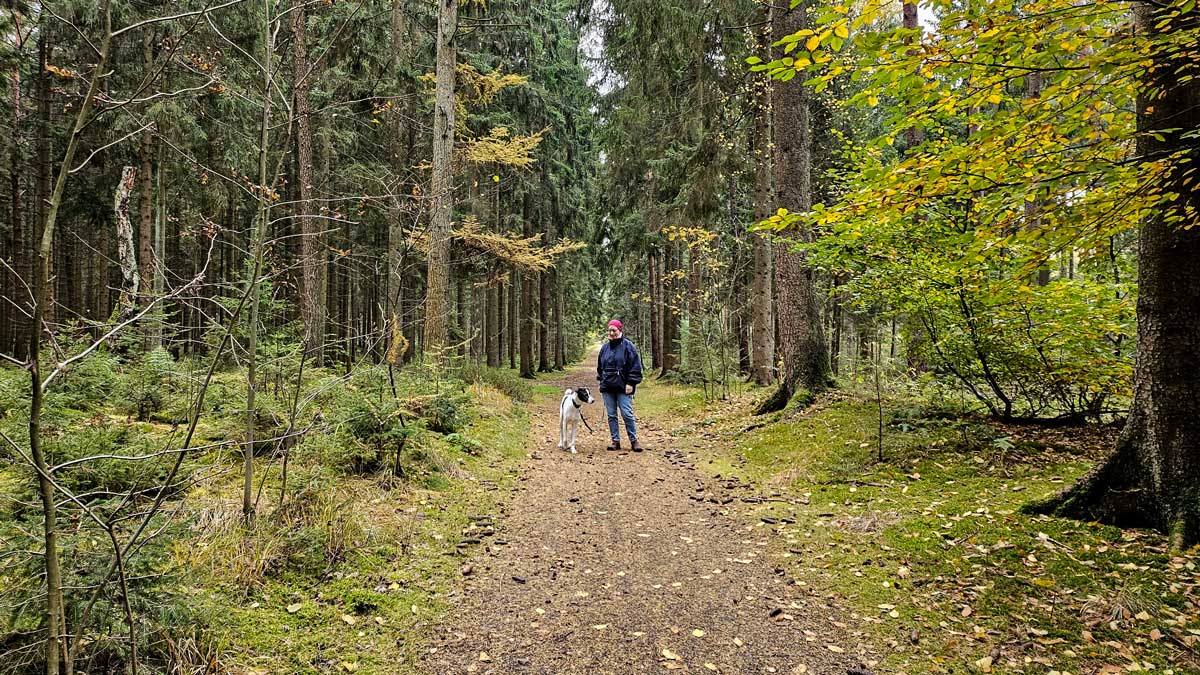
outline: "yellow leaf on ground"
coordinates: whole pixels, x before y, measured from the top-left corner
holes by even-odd
[[[661,652],[662,656],[666,659],[671,660],[681,660],[679,655],[672,651],[668,648],[663,648]]]
[[[692,635],[696,637],[703,637],[705,634],[704,630],[696,629],[692,631]]]

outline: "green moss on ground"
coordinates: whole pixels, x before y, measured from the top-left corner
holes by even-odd
[[[757,418],[748,415],[753,395],[741,395],[726,403],[706,404],[693,389],[661,384],[638,393],[641,414],[671,430],[707,474],[715,496],[771,498],[742,510],[748,531],[764,541],[782,570],[816,599],[840,611],[840,621],[885,656],[874,668],[886,673],[969,672],[1111,674],[1128,672],[1199,673],[1200,604],[1197,550],[1172,554],[1160,534],[1021,514],[1020,505],[1056,491],[1085,472],[1110,445],[1113,429],[1046,430],[919,414],[919,401],[885,401],[884,461],[878,462],[878,411],[874,402],[836,393],[821,398],[813,408]],[[721,486],[746,483],[752,487],[727,490]]]

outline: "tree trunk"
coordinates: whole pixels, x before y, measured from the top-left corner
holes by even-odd
[[[139,210],[137,267],[139,276],[137,306],[144,307],[153,302],[154,259],[153,254],[154,150],[154,130],[147,130],[142,133],[139,145],[140,172],[138,178],[138,204]],[[153,30],[147,28],[142,35],[142,62],[147,73],[153,68]],[[143,350],[148,351],[154,347],[152,324],[155,319],[149,318],[143,322]]]
[[[902,25],[904,29],[915,30],[919,28],[918,15],[918,5],[916,0],[904,0],[902,7]],[[905,148],[907,154],[923,142],[923,133],[918,127],[909,127],[905,132]],[[917,52],[916,48],[907,50],[907,54],[911,56]],[[906,38],[905,42],[912,42],[913,38]]]
[[[38,106],[37,137],[35,143],[34,163],[36,218],[37,228],[34,232],[34,253],[37,252],[36,242],[41,242],[48,213],[47,207],[52,195],[52,167],[51,162],[52,124],[54,112],[53,89],[46,67],[54,50],[47,33],[39,36],[39,63],[37,80]],[[54,289],[52,283],[46,290],[45,305],[42,309],[45,325],[39,325],[31,320],[28,325],[31,339],[54,322],[55,310]],[[54,268],[52,260],[48,273],[53,276]],[[31,272],[36,273],[31,265]]]
[[[517,369],[517,349],[519,342],[519,323],[518,319],[519,305],[520,274],[514,270],[510,275],[505,295],[507,299],[507,307],[504,334],[506,340],[509,368]]]
[[[662,299],[658,289],[657,278],[658,266],[657,257],[651,250],[648,254],[648,288],[650,304],[649,310],[650,336],[650,351],[652,362],[650,366],[656,368],[660,366],[661,355],[659,350],[661,342],[660,335],[660,309],[662,305]]]
[[[470,309],[468,304],[467,283],[465,270],[460,263],[459,269],[455,275],[455,299],[457,326],[457,353],[460,357],[468,354],[469,346],[473,342],[469,315]]]
[[[667,279],[663,284],[663,328],[662,363],[660,377],[674,371],[679,364],[680,313],[679,308],[680,295],[678,291],[678,280],[673,272],[679,268],[680,260],[680,241],[676,240],[667,243],[667,251],[664,263],[664,275]]]
[[[12,305],[6,308],[5,339],[0,348],[22,362],[27,357],[29,340],[28,318],[25,312],[29,310],[27,286],[32,282],[32,260],[25,219],[21,176],[25,173],[22,166],[25,157],[21,147],[22,108],[21,103],[21,72],[17,67],[11,77],[12,132],[10,150],[11,224],[10,235],[12,244],[10,250],[13,260],[13,278],[7,289]]]
[[[554,315],[555,333],[555,369],[564,370],[566,365],[565,354],[565,318],[566,314],[565,291],[559,279],[559,268],[556,267],[553,272],[553,284],[555,291],[555,311]]]
[[[839,289],[843,282],[843,276],[837,275],[833,279],[834,291],[831,297],[832,306],[830,323],[832,336],[830,340],[830,356],[831,372],[835,375],[839,374],[840,369],[843,317],[844,313],[842,293]]]
[[[291,8],[292,56],[292,90],[294,105],[298,198],[296,203],[298,227],[301,240],[301,314],[306,358],[317,366],[323,365],[326,317],[327,266],[325,260],[327,247],[319,220],[314,215],[313,201],[314,171],[313,138],[310,109],[310,93],[312,78],[312,65],[308,58],[306,40],[306,4],[301,0],[293,0]]]
[[[442,359],[447,345],[449,320],[449,253],[454,199],[452,166],[451,162],[454,143],[454,111],[456,52],[454,39],[457,28],[458,0],[438,0],[439,7],[436,54],[435,97],[431,191],[432,204],[430,221],[424,337],[424,347],[426,354],[436,359]]]
[[[538,333],[539,337],[538,352],[538,372],[551,372],[551,354],[550,307],[551,300],[550,271],[546,270],[538,275],[539,290],[538,315]]]
[[[118,236],[118,259],[122,272],[123,280],[119,306],[122,314],[134,311],[140,292],[141,279],[137,266],[134,243],[133,229],[129,214],[130,202],[137,170],[131,166],[125,166],[114,197],[114,214]]]
[[[500,323],[501,319],[501,286],[500,282],[496,282],[487,289],[486,304],[486,343],[485,347],[486,355],[486,362],[489,367],[495,368],[500,366],[500,347],[502,336]]]
[[[36,471],[43,513],[43,537],[44,551],[42,559],[46,582],[46,624],[45,671],[47,675],[59,674],[61,656],[69,653],[59,552],[57,544],[57,507],[54,487],[41,441],[41,417],[44,399],[40,366],[40,350],[43,326],[47,323],[50,307],[51,270],[55,227],[67,180],[84,129],[89,120],[101,76],[106,70],[111,39],[111,15],[108,0],[103,0],[100,9],[104,30],[99,49],[97,63],[88,80],[87,91],[75,114],[73,129],[67,143],[53,187],[41,193],[47,200],[39,205],[39,212],[44,214],[37,251],[37,271],[32,283],[33,297],[32,325],[29,344],[31,390],[30,413],[28,426],[30,454]],[[44,116],[41,121],[49,125],[49,89],[45,84],[46,46],[44,34],[39,45],[43,100],[39,102]],[[47,187],[49,182],[49,138],[39,138],[39,170],[45,170]],[[65,668],[68,673],[73,669],[68,661]],[[43,150],[45,162],[41,163]]]
[[[1180,222],[1194,223],[1200,204],[1200,190],[1191,178],[1200,157],[1200,143],[1189,134],[1200,125],[1200,68],[1187,49],[1155,52],[1151,57],[1153,65],[1143,73],[1143,90],[1138,99],[1138,155],[1146,161],[1165,162],[1158,194],[1167,195],[1158,206],[1146,210],[1138,240],[1139,293],[1137,303],[1138,339],[1131,413],[1113,454],[1072,487],[1050,499],[1030,505],[1027,510],[1126,526],[1151,526],[1169,534],[1173,547],[1182,548],[1200,542],[1200,390],[1195,385],[1195,375],[1200,369],[1200,241],[1200,228],[1180,227]],[[1177,31],[1181,37],[1200,26],[1200,10],[1166,21],[1175,8],[1142,2],[1135,5],[1136,27],[1143,36],[1164,38]],[[1169,38],[1158,44],[1175,44]]]
[[[408,168],[406,147],[408,111],[397,102],[393,102],[391,133],[389,137],[390,162],[393,176],[393,193],[388,213],[388,277],[385,321],[400,321],[404,311],[400,304],[402,289],[406,239],[404,232],[403,204],[410,196],[411,185],[407,179]],[[411,39],[405,13],[405,0],[392,0],[391,47],[390,51],[392,76],[396,81],[395,92],[397,96],[407,92],[408,78],[401,75],[401,54],[405,57],[405,66],[411,59]],[[405,108],[409,98],[405,96]]]
[[[774,380],[775,334],[773,319],[774,301],[772,283],[773,272],[771,244],[763,233],[755,232],[751,234],[753,250],[752,311],[750,335],[751,346],[750,363],[750,376],[752,381],[761,386],[770,385]],[[772,155],[770,147],[770,112],[768,101],[756,105],[754,144],[755,172],[755,202],[754,211],[756,221],[761,222],[771,215],[773,201],[771,179]],[[767,38],[764,34],[758,42],[764,51]]]
[[[780,345],[783,368],[777,389],[757,410],[759,414],[782,409],[797,391],[818,392],[828,386],[829,374],[828,354],[821,321],[819,298],[815,287],[814,270],[806,264],[802,255],[794,251],[785,239],[775,245],[775,286],[777,301]],[[803,214],[811,209],[811,145],[808,89],[799,83],[777,85],[772,93],[776,201],[791,211]],[[808,26],[806,5],[802,3],[787,11],[774,10],[772,22],[775,40],[779,40]],[[803,240],[812,235],[805,230],[798,233]]]
[[[534,378],[534,335],[536,318],[535,313],[535,275],[531,272],[522,272],[521,277],[520,322],[520,377]],[[532,221],[532,196],[527,193],[524,198],[523,217],[524,224],[523,233],[525,237],[533,236]]]

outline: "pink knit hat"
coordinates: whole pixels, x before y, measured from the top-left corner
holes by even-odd
[[[618,319],[614,319],[609,321],[607,325],[610,327],[615,327],[619,330],[623,330],[623,324]]]

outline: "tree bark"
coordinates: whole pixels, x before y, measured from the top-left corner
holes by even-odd
[[[782,409],[798,391],[817,393],[828,386],[829,368],[827,345],[823,335],[819,298],[815,286],[814,271],[786,239],[775,245],[775,289],[777,299],[780,355],[784,363],[777,390],[757,410],[759,414]],[[772,92],[775,185],[777,202],[792,212],[805,213],[811,209],[811,145],[809,99],[808,89],[799,83],[777,85]],[[802,3],[787,11],[774,10],[772,21],[775,41],[808,27],[806,4]],[[806,229],[796,233],[804,240],[812,235]]]
[[[26,227],[21,177],[25,172],[22,166],[25,157],[21,146],[22,110],[20,68],[15,68],[11,77],[12,133],[10,140],[10,172],[11,208],[10,250],[13,260],[12,283],[7,286],[12,304],[5,311],[4,340],[0,347],[17,359],[22,361],[26,358],[29,338],[29,320],[25,312],[29,310],[28,286],[32,281],[32,260]]]
[[[521,323],[519,332],[520,352],[520,377],[534,378],[534,334],[536,318],[535,313],[535,275],[530,272],[522,272],[520,278],[521,293],[520,306]],[[533,236],[532,221],[532,197],[527,193],[524,198],[523,217],[524,224],[523,233],[525,237]]]
[[[660,309],[662,305],[662,300],[657,283],[658,259],[654,252],[650,251],[647,256],[648,260],[647,268],[648,272],[648,288],[650,304],[649,311],[650,335],[650,351],[652,362],[650,367],[659,368],[661,359],[660,348],[661,343],[660,330]]]
[[[308,57],[306,41],[306,4],[301,0],[293,0],[291,8],[292,55],[292,88],[296,136],[297,186],[298,198],[296,203],[298,227],[301,240],[301,314],[306,358],[318,367],[324,364],[324,347],[327,316],[326,301],[327,284],[326,245],[320,222],[313,214],[314,160],[310,105],[310,94],[313,68]]]
[[[500,282],[496,282],[487,289],[486,330],[486,353],[487,365],[494,368],[499,367],[501,358],[500,347],[503,337],[501,331],[501,286]]]
[[[153,243],[154,160],[154,130],[145,130],[141,136],[139,146],[140,170],[138,178],[138,242],[137,265],[139,277],[137,307],[144,307],[152,302],[154,270]],[[145,29],[142,39],[142,56],[143,66],[148,73],[153,67],[153,30]],[[154,347],[151,326],[146,324],[143,328],[143,350],[148,351]],[[144,323],[149,324],[155,320],[151,318]]]
[[[506,293],[507,305],[504,334],[506,341],[509,369],[517,369],[517,349],[519,341],[519,323],[518,319],[519,307],[519,301],[518,292],[520,288],[520,274],[514,270],[510,275]]]
[[[398,100],[393,101],[389,142],[394,194],[388,212],[388,275],[386,309],[386,321],[400,321],[405,311],[400,303],[404,272],[406,239],[404,231],[403,203],[410,198],[411,184],[408,180],[406,141],[408,135],[406,115],[409,97],[405,96],[405,105],[401,106]],[[408,92],[408,78],[401,74],[401,54],[406,64],[411,61],[411,35],[405,13],[405,0],[392,0],[391,47],[391,73],[396,82],[394,94],[398,96]]]
[[[774,381],[775,332],[773,320],[774,300],[772,282],[773,272],[771,244],[763,233],[755,232],[751,234],[753,251],[752,310],[750,336],[751,345],[750,364],[750,379],[760,386],[767,386]],[[767,98],[756,105],[754,143],[753,154],[755,161],[755,200],[754,211],[756,221],[761,222],[771,216],[773,199],[771,182],[772,154],[770,147],[770,111]],[[759,38],[760,47],[764,52],[768,43],[766,34]],[[771,91],[767,83],[768,98]]]
[[[538,372],[551,372],[551,344],[550,319],[549,313],[551,297],[549,280],[550,272],[546,271],[539,274],[538,285],[538,368]]]
[[[1138,155],[1147,161],[1166,162],[1158,189],[1163,198],[1155,208],[1147,209],[1139,232],[1137,321],[1138,337],[1134,381],[1134,396],[1129,418],[1111,456],[1073,486],[1053,498],[1027,506],[1027,510],[1126,526],[1152,527],[1167,532],[1174,547],[1181,548],[1200,542],[1200,390],[1195,385],[1195,375],[1200,369],[1200,241],[1200,228],[1179,226],[1183,223],[1195,223],[1200,207],[1200,190],[1191,178],[1200,157],[1200,142],[1188,134],[1200,125],[1200,67],[1187,49],[1165,51],[1160,45],[1143,77],[1143,90],[1138,99]],[[1194,10],[1172,20],[1164,20],[1174,8],[1139,1],[1134,10],[1138,32],[1147,37],[1168,38],[1172,32],[1194,31],[1200,23],[1200,11]]]
[[[680,320],[679,303],[682,299],[678,289],[679,281],[673,272],[679,269],[680,261],[680,243],[677,239],[666,244],[667,251],[664,263],[664,276],[668,278],[663,283],[663,329],[662,363],[660,377],[672,372],[679,367],[680,341]]]
[[[69,174],[84,128],[89,121],[99,83],[107,66],[111,37],[111,14],[108,0],[102,0],[100,12],[105,28],[99,44],[97,63],[91,75],[86,93],[76,112],[72,131],[67,143],[52,190],[43,193],[49,199],[38,210],[43,213],[37,259],[37,271],[33,281],[33,305],[28,367],[31,380],[30,416],[28,425],[30,454],[37,474],[43,514],[43,535],[44,551],[42,558],[47,588],[45,669],[46,675],[57,675],[60,670],[60,657],[69,653],[60,561],[57,539],[57,508],[55,492],[46,456],[41,443],[41,419],[44,397],[40,368],[42,331],[49,315],[52,255],[56,222]],[[39,48],[44,112],[43,123],[49,123],[49,89],[45,86],[46,44],[43,34]],[[44,142],[45,162],[42,167],[49,174],[49,151],[48,138],[39,138],[40,143]],[[65,668],[68,673],[73,669],[68,661]]]
[[[36,218],[37,225],[33,237],[34,254],[37,254],[36,242],[40,242],[43,237],[48,214],[48,204],[52,196],[52,168],[51,161],[52,125],[54,113],[53,90],[46,67],[53,52],[48,29],[40,35],[38,44],[39,60],[37,80],[38,103],[37,137],[35,142],[34,167]],[[55,296],[53,283],[46,290],[45,302],[42,311],[45,324],[53,324],[55,315]],[[48,326],[39,324],[31,320],[28,324],[29,332],[27,336],[31,339]],[[54,266],[51,260],[48,274],[54,275]],[[36,273],[31,265],[31,272]]]
[[[433,358],[442,359],[447,345],[449,320],[449,256],[454,197],[453,190],[452,155],[454,143],[456,50],[454,39],[457,28],[458,0],[438,0],[439,7],[436,54],[435,97],[431,191],[432,204],[430,221],[424,337],[424,350]]]

